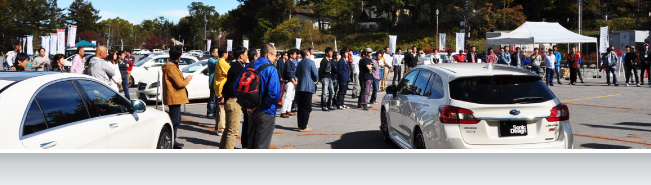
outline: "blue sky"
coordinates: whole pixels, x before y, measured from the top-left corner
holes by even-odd
[[[144,19],[152,19],[159,16],[163,16],[176,23],[180,18],[189,15],[187,6],[194,2],[202,2],[207,5],[214,6],[216,10],[220,15],[236,8],[240,4],[235,0],[211,0],[207,1],[177,0],[87,0],[91,2],[96,9],[100,10],[101,20],[118,17],[127,20],[132,23],[137,24],[141,23]],[[58,6],[62,8],[67,8],[75,0],[58,0]]]

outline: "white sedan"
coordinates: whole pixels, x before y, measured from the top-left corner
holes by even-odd
[[[169,61],[169,54],[161,53],[160,54],[150,55],[147,57],[142,59],[135,63],[132,69],[130,80],[135,84],[139,84],[142,79],[152,76],[156,76],[161,69],[162,65]],[[186,56],[182,56],[179,62],[179,68],[181,69],[198,61],[198,59],[194,57]]]
[[[186,87],[188,95],[188,99],[208,99],[210,95],[209,82],[208,70],[207,69],[208,65],[207,60],[203,60],[186,67],[181,70],[184,76],[193,75],[193,78],[190,82]],[[138,85],[137,91],[137,95],[139,99],[147,101],[157,101],[156,95],[158,94],[158,101],[162,100],[162,95],[159,93],[162,92],[162,87],[159,82],[160,78],[156,74],[155,76],[151,76],[140,81]]]
[[[524,70],[504,65],[461,63],[421,65],[408,72],[398,85],[388,87],[381,108],[381,130],[385,141],[392,141],[402,148],[457,148],[480,149],[530,148],[563,149],[573,149],[573,134],[570,124],[568,106],[560,102],[550,89],[541,81],[541,77]]]
[[[172,149],[173,127],[168,115],[164,112],[147,108],[143,102],[139,100],[130,101],[107,85],[87,75],[67,73],[25,72],[0,72],[0,111],[4,120],[0,123],[0,148],[13,149],[157,149]]]

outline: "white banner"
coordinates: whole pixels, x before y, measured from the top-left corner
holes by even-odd
[[[21,38],[22,45],[23,45],[21,49],[21,53],[26,53],[26,48],[27,38],[25,37],[26,38]]]
[[[334,51],[337,52],[338,51],[337,46],[336,36],[334,39],[334,44],[335,46]]]
[[[396,46],[397,36],[395,35],[389,35],[389,43],[390,51],[391,53],[389,54],[395,54],[396,50]]]
[[[50,37],[48,36],[41,36],[41,48],[44,48],[45,50],[45,56],[49,56],[50,55],[49,52],[49,48],[50,40],[49,42]],[[39,47],[39,51],[40,53],[40,49]]]
[[[207,43],[206,51],[209,51],[210,53],[211,43],[211,39],[209,39],[208,38]]]
[[[97,42],[95,41],[91,41],[92,44],[96,46],[97,46]]]
[[[446,33],[439,33],[439,50],[441,51],[445,50],[446,42]]]
[[[606,51],[609,45],[608,34],[608,28],[607,26],[605,27],[601,27],[600,32],[600,39],[599,41],[600,45],[599,49],[600,53],[606,53]]]
[[[227,41],[227,51],[232,51],[232,44],[233,40],[229,39]]]
[[[26,50],[27,55],[31,56],[34,55],[33,42],[33,36],[29,35],[31,36],[27,36],[26,40],[27,44],[26,42],[27,47]]]
[[[119,51],[124,51],[123,45],[124,47],[123,42],[123,40],[121,38],[121,50]]]
[[[249,40],[243,40],[243,47],[247,49],[248,51],[249,47]]]
[[[296,49],[299,49],[300,51],[301,42],[301,38],[296,38]]]
[[[270,45],[275,46],[275,43],[269,43]]]
[[[68,28],[68,46],[71,47],[75,47],[75,43],[76,33],[77,26],[76,26],[73,25]]]
[[[456,47],[455,52],[457,52],[463,50],[464,50],[464,44],[465,34],[463,33],[456,33]]]
[[[57,32],[58,40],[57,54],[65,54],[65,29],[58,29],[58,34]]]
[[[50,40],[50,45],[49,43],[50,51],[50,55],[54,55],[57,54],[58,38],[57,33],[51,33]]]

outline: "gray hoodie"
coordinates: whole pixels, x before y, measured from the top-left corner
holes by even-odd
[[[86,70],[86,74],[87,74],[94,77],[100,81],[106,83],[104,84],[110,85],[111,83],[111,78],[115,75],[115,71],[110,63],[104,60],[97,57],[91,57],[90,61]]]

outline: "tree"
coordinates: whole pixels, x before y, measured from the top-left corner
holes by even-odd
[[[512,30],[517,28],[521,25],[526,21],[526,17],[523,12],[522,9],[522,5],[518,5],[514,7],[504,8],[498,11],[498,21],[500,26],[499,29],[502,30]]]
[[[93,7],[92,2],[87,1],[83,0],[75,0],[68,9],[69,11],[66,17],[71,25],[76,25],[78,30],[83,30],[100,31],[96,23],[102,18],[99,15],[99,10],[97,10]]]
[[[143,47],[151,50],[157,48],[155,49],[161,48],[163,47],[161,46],[165,45],[165,43],[160,37],[151,37],[147,39],[144,46]]]
[[[228,30],[234,43],[241,43],[244,37],[247,37],[250,41],[250,45],[253,47],[261,45],[265,33],[270,29],[274,28],[288,18],[291,9],[294,5],[294,0],[237,0],[242,4],[236,9],[228,12],[229,18],[222,24],[224,29]]]

